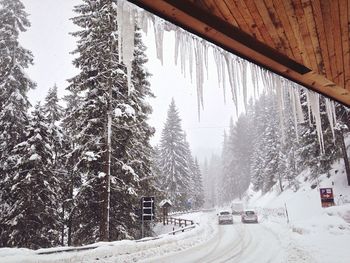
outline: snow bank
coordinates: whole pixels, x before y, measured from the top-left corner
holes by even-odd
[[[59,263],[86,262],[135,262],[149,258],[166,254],[180,251],[201,243],[212,237],[216,231],[210,223],[215,215],[209,216],[201,212],[186,215],[186,219],[190,219],[196,221],[196,228],[184,232],[176,233],[176,235],[163,234],[155,238],[146,238],[135,241],[125,240],[113,242],[100,242],[84,247],[96,247],[95,249],[77,252],[64,252],[46,255],[38,255],[37,252],[49,252],[55,250],[59,250],[59,248],[43,249],[35,251],[27,249],[5,248],[0,248],[0,263],[22,263],[55,262]]]
[[[334,165],[328,176],[326,174],[320,175],[318,179],[314,181],[309,181],[310,175],[309,171],[305,171],[297,177],[301,186],[299,190],[295,192],[290,189],[280,192],[277,186],[268,193],[264,195],[259,192],[253,192],[250,188],[248,191],[248,204],[253,207],[258,211],[260,218],[264,225],[274,231],[278,235],[285,235],[286,249],[293,247],[291,253],[299,253],[301,250],[310,254],[315,262],[331,262],[344,263],[349,262],[350,252],[348,245],[350,241],[350,187],[347,186],[347,181],[343,163],[339,162]],[[336,207],[321,208],[321,204],[319,188],[332,187],[334,192]]]

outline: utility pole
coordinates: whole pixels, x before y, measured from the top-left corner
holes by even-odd
[[[344,161],[346,173],[347,178],[348,186],[350,186],[350,171],[349,158],[348,158],[346,146],[344,141],[343,130],[339,128],[338,133],[339,136],[338,136],[340,144],[340,148],[341,146]]]
[[[107,183],[107,213],[106,218],[107,216],[106,223],[107,221],[106,232],[106,237],[108,241],[110,237],[109,231],[110,219],[110,193],[111,163],[111,151],[112,147],[111,146],[112,126],[112,102],[111,104],[112,98],[112,88],[110,83],[109,87],[108,106],[108,125],[107,123],[108,129],[108,134],[107,139],[108,143],[107,147],[108,149],[108,162]],[[111,80],[108,81],[111,82]]]

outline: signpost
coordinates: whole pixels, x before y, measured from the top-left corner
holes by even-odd
[[[334,200],[333,189],[331,188],[320,188],[320,192],[321,202],[322,207],[326,207],[333,206],[335,205]]]
[[[142,225],[141,232],[141,238],[145,237],[144,236],[144,221],[151,221],[154,219],[155,211],[155,206],[154,197],[142,197],[141,200],[141,221]]]

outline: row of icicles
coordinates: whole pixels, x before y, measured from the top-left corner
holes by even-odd
[[[134,42],[135,24],[147,34],[149,27],[153,28],[154,32],[157,58],[163,63],[163,40],[165,31],[170,31],[175,33],[174,63],[177,64],[180,58],[181,73],[185,76],[188,71],[192,80],[194,70],[197,89],[198,116],[200,119],[200,112],[204,105],[203,95],[204,73],[204,68],[206,71],[206,76],[208,79],[208,58],[209,50],[212,50],[216,66],[219,85],[222,86],[225,96],[227,76],[233,102],[236,107],[236,113],[240,112],[239,105],[242,104],[245,109],[249,96],[257,98],[262,91],[267,89],[271,89],[275,91],[277,95],[277,102],[281,128],[283,127],[285,92],[282,90],[287,90],[293,111],[294,122],[297,138],[298,138],[297,124],[304,121],[304,117],[300,97],[302,88],[306,94],[308,110],[308,119],[311,123],[311,119],[315,121],[320,149],[324,153],[324,144],[320,113],[320,95],[314,92],[260,67],[218,47],[138,7],[125,0],[118,0],[113,7],[117,9],[118,37],[120,60],[126,66],[129,92],[132,90],[131,73],[134,49]],[[332,131],[334,138],[334,127],[336,122],[335,107],[334,102],[326,98],[326,109],[327,115]],[[253,87],[251,96],[248,93],[248,78],[250,78]],[[282,130],[282,140],[284,140],[283,128]]]

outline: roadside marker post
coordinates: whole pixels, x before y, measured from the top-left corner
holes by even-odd
[[[145,237],[144,236],[144,222],[147,221],[153,221],[155,216],[155,198],[153,197],[142,197],[141,200],[141,238]]]

